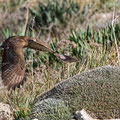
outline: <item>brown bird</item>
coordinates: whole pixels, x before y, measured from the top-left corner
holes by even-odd
[[[43,43],[36,41],[35,40],[35,39],[25,36],[12,36],[4,41],[1,46],[4,50],[2,61],[2,81],[3,85],[7,87],[8,91],[11,88],[15,89],[15,87],[19,87],[25,80],[25,63],[23,51],[23,48],[27,47],[33,49],[41,51],[50,52],[54,54],[55,56],[64,61],[69,62],[74,62],[78,61],[76,59],[69,56],[64,55],[60,54],[57,53],[53,51],[48,47],[43,44]]]

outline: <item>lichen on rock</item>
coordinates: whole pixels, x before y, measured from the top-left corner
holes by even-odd
[[[32,119],[45,120],[69,120],[71,119],[71,115],[69,109],[64,103],[65,102],[59,99],[55,99],[49,98],[44,100],[43,100],[36,103],[33,108],[31,114],[29,118],[26,118],[26,120]]]

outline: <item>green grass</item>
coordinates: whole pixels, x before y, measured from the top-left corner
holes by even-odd
[[[52,49],[60,53],[69,53],[73,56],[78,58],[80,62],[74,63],[64,63],[55,58],[54,57],[54,56],[49,53],[40,53],[37,51],[31,52],[31,50],[29,49],[24,49],[26,61],[26,71],[28,75],[27,77],[27,81],[21,88],[11,92],[8,94],[1,94],[0,100],[9,103],[13,107],[15,112],[16,120],[22,117],[24,117],[31,113],[30,112],[32,107],[32,102],[37,96],[53,87],[57,83],[61,81],[77,74],[83,71],[101,66],[107,65],[108,64],[117,65],[117,59],[115,47],[114,42],[113,32],[111,31],[111,27],[109,27],[93,32],[92,34],[89,30],[89,28],[86,32],[82,32],[82,31],[79,33],[75,31],[72,31],[72,32],[65,44],[66,46],[65,48],[64,45],[62,41],[57,39],[50,42],[51,49]],[[13,34],[13,32],[9,30],[4,30],[4,37],[8,37],[9,34]],[[119,31],[120,25],[116,25],[116,33],[117,41],[119,38]],[[59,44],[64,47],[58,48]],[[107,39],[108,42],[109,40],[108,44],[105,44]],[[19,35],[18,32],[17,35]],[[119,45],[119,40],[118,43]],[[65,49],[68,48],[70,49]]]
[[[79,30],[81,31],[75,30],[78,29],[74,27],[75,23],[73,26],[70,22],[65,28],[62,28],[62,32],[59,35],[59,37],[53,36],[55,37],[50,36],[48,43],[51,48],[52,49],[57,52],[63,54],[67,54],[71,56],[75,57],[80,61],[76,63],[64,63],[56,58],[52,54],[35,51],[28,49],[24,49],[26,64],[27,82],[20,88],[8,93],[2,92],[4,93],[0,93],[0,101],[8,103],[13,107],[15,113],[16,119],[17,120],[22,117],[24,117],[31,113],[30,112],[32,107],[32,103],[35,98],[42,93],[52,88],[57,83],[58,83],[63,80],[73,76],[84,71],[109,64],[113,65],[117,65],[118,64],[115,46],[114,42],[114,38],[112,28],[111,26],[102,29],[94,30],[89,30],[89,28],[85,31]],[[84,2],[79,3],[78,1],[74,0],[76,4],[76,1],[80,7],[80,9],[78,12],[82,13],[78,17],[77,27],[79,27],[81,20],[85,20],[86,16],[88,15],[90,10],[91,10],[91,14],[95,11],[97,7],[102,5],[104,1],[96,1],[96,0],[92,3],[91,4],[90,3],[86,4],[85,0],[82,1]],[[2,27],[0,30],[1,36],[4,40],[5,39],[13,35],[22,35],[23,33],[24,26],[22,27],[18,25],[15,25],[19,27],[18,31],[13,31],[13,28],[8,27],[10,28]],[[49,16],[50,22],[46,21],[47,23],[46,25],[43,21],[43,18],[40,19],[42,25],[41,26],[47,25],[47,26],[51,25],[49,23],[55,22],[55,19],[58,19],[58,16],[52,16],[52,13],[56,12],[52,10],[53,6],[55,10],[55,3],[50,4],[45,13],[44,13],[45,11],[41,12],[48,15],[47,19]],[[1,5],[9,5],[10,12],[14,12],[18,5],[19,6],[25,2],[25,0],[16,1],[12,0],[13,2],[14,3],[6,4],[0,4]],[[120,33],[119,35],[120,28],[120,24],[118,24],[115,28],[116,37],[117,39],[118,45],[120,45]],[[28,27],[25,35],[33,37],[37,37],[38,34],[35,30],[31,31]],[[59,11],[57,11],[58,13],[60,12],[63,22],[65,19],[65,15],[64,17],[63,13],[66,13],[66,7],[64,7],[64,11],[62,11],[62,7],[58,6]],[[49,32],[47,31],[44,35],[40,33],[41,37],[38,37],[41,41],[41,39],[47,40],[47,36]],[[42,7],[46,8],[45,4],[41,4],[40,8]],[[110,4],[112,2],[107,0],[107,3],[103,4]],[[12,9],[11,6],[13,7],[13,4],[15,4],[15,9]],[[69,15],[73,12],[75,11],[72,9]],[[71,8],[73,4],[71,2],[71,7],[69,7],[69,9]],[[36,9],[35,13],[39,13]],[[69,22],[71,18],[67,18]],[[92,4],[94,6],[92,7],[89,6]],[[51,12],[50,14],[48,8],[49,8]],[[109,6],[107,10],[110,10]],[[20,1],[24,1],[22,2],[20,4]],[[40,28],[39,32],[42,30]],[[59,22],[64,23],[62,22],[58,20]],[[72,33],[68,32],[67,31],[72,31],[70,32]],[[4,9],[8,9],[7,7]],[[68,6],[68,1],[67,4]],[[71,29],[74,28],[76,29]]]

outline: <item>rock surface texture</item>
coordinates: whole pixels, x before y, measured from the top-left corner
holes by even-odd
[[[60,106],[66,109],[67,107],[68,113],[67,111],[66,114],[74,114],[76,112],[74,111],[85,109],[88,114],[92,117],[96,119],[106,119],[119,118],[119,111],[118,113],[120,106],[120,69],[119,67],[111,66],[105,66],[103,67],[102,67],[87,71],[66,80],[58,84],[53,88],[47,92],[38,97],[35,101],[35,104],[32,110],[31,118],[32,120],[32,115],[34,115],[33,118],[37,117],[38,118],[35,119],[41,120],[39,116],[44,114],[45,115],[50,116],[54,112],[47,106],[55,106],[59,106],[61,102],[63,106]],[[55,115],[56,119],[54,120],[68,120],[65,118],[58,118]],[[52,120],[50,119],[43,119],[46,120]],[[60,114],[65,114],[64,112]],[[40,113],[38,117],[38,112],[39,113]]]
[[[14,119],[13,116],[13,110],[12,109],[8,104],[0,103],[0,120],[13,120]]]
[[[31,115],[28,119],[27,117],[26,120],[32,120],[36,119],[41,120],[70,120],[71,118],[71,114],[68,107],[63,103],[65,102],[59,99],[48,98],[48,99],[43,100],[36,103],[33,108],[32,113],[32,117]]]

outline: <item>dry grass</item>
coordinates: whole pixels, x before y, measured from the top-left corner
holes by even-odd
[[[33,56],[32,54],[26,62],[27,76],[27,82],[22,86],[14,91],[12,91],[12,90],[8,92],[4,91],[0,93],[0,101],[5,103],[9,103],[13,108],[15,113],[16,118],[23,117],[29,114],[32,106],[32,102],[37,96],[50,89],[56,84],[83,71],[88,71],[86,70],[109,64],[113,65],[117,65],[118,61],[117,60],[116,50],[113,44],[112,48],[108,51],[103,51],[103,47],[99,44],[94,42],[95,41],[91,41],[88,45],[89,46],[87,50],[86,49],[87,55],[82,65],[81,62],[75,63],[69,64],[71,63],[62,63],[62,65],[56,65],[59,63],[54,62],[54,66],[50,66],[48,62],[44,64],[37,63],[39,64],[37,68],[33,69],[33,67],[29,67],[33,65]],[[56,43],[56,47],[61,49],[57,51],[62,51],[64,48],[65,54],[69,54],[69,49],[72,46],[76,47],[75,46],[75,44],[69,41],[68,40],[71,29],[80,29],[80,23],[75,21],[73,17],[73,21],[71,17],[71,20],[65,30],[62,29],[62,33],[59,36],[60,41]],[[26,1],[27,0],[20,0],[23,1],[21,5],[19,1],[13,0],[14,3],[16,1],[16,8],[15,6],[12,10],[11,4],[11,0],[6,1],[4,0],[0,0],[0,6],[2,6],[2,9],[0,9],[0,13],[3,15],[0,19],[0,27],[3,26],[4,21],[5,23],[6,15],[7,17],[11,11],[11,14],[15,12],[16,9],[20,9],[20,6],[24,5]],[[89,0],[73,0],[79,3],[80,8],[80,12],[84,9],[85,5],[89,5],[92,4],[93,6],[88,15],[90,15],[101,5],[100,0],[92,0],[92,2]],[[49,41],[50,42],[54,42],[57,38],[52,37],[47,35],[40,37],[40,39],[45,39]],[[39,0],[31,0],[30,2],[31,6],[36,7],[37,1]],[[38,33],[34,36],[37,37],[39,33]],[[5,9],[3,5],[3,3],[5,5]],[[77,24],[72,24],[75,22]],[[40,1],[43,2],[43,0]],[[19,24],[18,27],[20,27]],[[2,35],[1,38],[3,37]]]
[[[18,89],[17,87],[15,91],[10,90],[7,94],[4,90],[4,92],[0,94],[0,101],[7,103],[8,103],[13,107],[15,114],[16,118],[23,116],[23,117],[29,114],[32,106],[32,102],[37,96],[50,89],[56,84],[63,80],[68,78],[83,71],[87,71],[88,69],[95,68],[99,66],[103,66],[109,64],[113,65],[117,65],[117,60],[115,47],[112,47],[110,51],[105,53],[103,51],[102,47],[98,46],[96,47],[95,45],[91,44],[90,48],[88,50],[87,57],[84,64],[79,64],[76,68],[76,63],[71,64],[63,63],[62,67],[61,67],[57,70],[47,65],[42,65],[41,68],[34,69],[34,76],[32,76],[31,70],[29,70],[27,78],[27,82],[25,82],[25,84]],[[27,66],[29,66],[32,64],[28,62],[27,61]],[[33,69],[32,67],[31,69]]]

